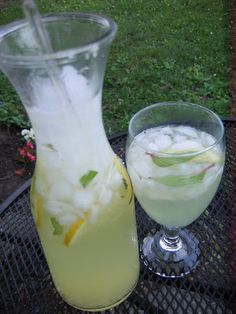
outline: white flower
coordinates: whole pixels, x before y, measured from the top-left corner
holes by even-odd
[[[24,128],[21,132],[22,137],[23,136],[26,141],[31,140],[35,140],[35,137],[34,132],[32,128],[29,129],[31,130],[25,129]]]
[[[35,138],[34,132],[32,128],[30,128],[29,135],[32,140],[36,139]]]
[[[29,133],[29,130],[25,129],[24,128],[21,132],[21,135],[24,136]]]

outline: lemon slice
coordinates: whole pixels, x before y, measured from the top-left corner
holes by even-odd
[[[221,162],[221,158],[220,154],[219,154],[214,151],[208,151],[206,152],[201,154],[193,158],[190,162],[199,163],[217,163]]]
[[[89,216],[89,214],[90,213],[86,212],[83,218],[80,218],[73,223],[67,232],[64,239],[64,243],[67,247],[68,246],[72,245],[75,241],[79,233],[80,229],[82,226],[86,221]]]
[[[123,181],[126,192],[127,197],[129,201],[129,205],[130,204],[133,198],[133,189],[131,181],[129,176],[125,168],[119,158],[116,158],[114,162],[115,163],[115,167],[120,174],[121,174]]]
[[[178,157],[178,154],[185,154],[197,152],[199,150],[195,150],[193,149],[190,151],[177,151],[169,150],[164,153],[176,154],[175,155],[174,157],[162,157],[150,156],[154,159],[153,162],[162,167],[166,167],[168,166],[186,162],[193,163],[217,163],[221,162],[221,158],[222,159],[220,154],[216,152],[211,150],[204,153],[200,153],[199,155],[195,156],[182,156]]]
[[[36,197],[36,207],[35,205],[36,209],[36,225],[37,227],[41,227],[42,224],[43,212],[42,197],[37,192]]]

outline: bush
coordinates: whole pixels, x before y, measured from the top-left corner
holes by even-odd
[[[29,121],[26,115],[23,110],[24,109],[21,109],[19,105],[14,104],[10,103],[4,103],[6,104],[1,104],[0,109],[0,124],[8,128],[12,127],[25,128],[29,127],[30,125]]]
[[[9,128],[9,127],[26,128],[30,126],[30,124],[26,114],[24,110],[20,100],[16,92],[11,84],[5,76],[1,73],[0,74],[0,125]]]

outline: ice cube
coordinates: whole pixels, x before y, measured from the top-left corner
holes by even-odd
[[[77,191],[74,196],[73,195],[72,202],[73,206],[77,208],[78,209],[87,210],[92,207],[91,206],[94,200],[94,195],[93,191],[88,190],[85,190],[81,191]]]
[[[102,187],[99,194],[99,201],[103,207],[104,206],[105,206],[109,204],[112,198],[112,192],[111,190],[104,187]]]
[[[152,176],[152,169],[153,169],[149,163],[145,161],[139,160],[134,162],[130,165],[133,168],[137,174],[142,177],[147,178],[151,176]],[[155,167],[154,163],[153,164]]]
[[[136,135],[134,142],[133,141],[134,146],[136,144],[142,147],[147,147],[147,146],[150,142],[151,139],[150,138],[147,131],[145,131],[143,132],[137,136]]]
[[[135,161],[137,160],[137,156],[139,156],[139,158],[145,157],[145,150],[142,148],[134,144],[133,145],[132,144],[128,150],[127,154],[127,158],[130,162]]]
[[[191,165],[190,167],[188,163],[180,163],[182,164],[178,164],[177,167],[177,172],[174,173],[174,175],[190,175],[192,174]]]
[[[66,213],[64,214],[59,217],[58,218],[60,224],[63,225],[72,225],[78,218],[75,214],[71,213]]]
[[[52,200],[47,200],[45,204],[45,209],[52,215],[58,216],[62,214],[64,212],[68,210],[68,205],[63,202]]]
[[[207,147],[214,144],[216,140],[213,136],[205,132],[201,132],[201,137],[202,145],[205,147]]]
[[[73,185],[77,185],[79,181],[80,176],[79,175],[76,170],[76,166],[75,168],[72,164],[68,164],[70,165],[70,169],[69,166],[67,169],[66,167],[62,168],[59,170],[62,176],[62,180],[66,179],[65,180],[70,184]]]
[[[97,206],[92,206],[91,209],[90,220],[93,224],[95,222],[97,218],[100,211],[100,208]]]
[[[165,126],[167,127],[162,127],[160,130],[161,133],[165,135],[173,135],[174,133],[170,126]]]
[[[147,147],[147,150],[154,151],[159,151],[159,149],[160,149],[158,145],[153,143],[149,143]]]
[[[68,92],[68,94],[72,103],[77,104],[79,100],[80,101],[83,101],[89,98],[91,98],[92,95],[91,90],[89,87],[87,79],[82,75],[78,73],[76,69],[74,67],[66,65],[63,68],[61,76]]]
[[[178,165],[178,175],[184,175],[188,176],[197,175],[204,169],[204,165],[203,164],[187,163],[182,163]]]
[[[179,142],[182,142],[187,140],[186,136],[177,134],[175,136],[174,134],[173,141],[177,143]]]
[[[66,182],[62,180],[57,182],[56,181],[52,184],[49,190],[49,198],[52,199],[60,200],[64,200],[68,198],[69,198],[70,193],[72,189],[72,186]]]
[[[155,139],[155,143],[158,147],[158,150],[161,151],[162,151],[168,148],[172,143],[172,141],[169,135],[167,135],[159,134]]]
[[[143,132],[139,134],[136,136],[136,141],[138,142],[142,142],[145,137],[145,133]]]
[[[172,151],[175,152],[180,153],[196,151],[202,149],[204,149],[203,148],[200,142],[196,141],[186,140],[187,141],[176,143],[175,143],[170,147],[171,153]]]
[[[42,110],[42,115],[44,112],[51,113],[57,111],[59,108],[58,103],[60,103],[60,98],[58,94],[56,93],[55,89],[50,80],[51,79],[43,78],[34,78],[32,84],[33,88],[32,92],[33,98],[32,102],[35,106],[35,109],[37,106],[37,110]]]
[[[197,138],[199,137],[197,132],[198,131],[193,128],[188,126],[177,126],[176,129],[176,131],[182,135],[185,135],[189,137],[190,138]]]
[[[111,170],[113,171],[110,177],[110,179],[107,185],[108,185],[108,187],[114,191],[118,189],[122,182],[122,175],[117,171]]]

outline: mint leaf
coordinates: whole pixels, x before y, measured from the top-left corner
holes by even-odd
[[[215,163],[213,163],[206,168],[202,170],[199,174],[190,176],[182,175],[173,175],[162,177],[155,178],[153,179],[164,185],[175,187],[180,187],[194,184],[199,183],[203,180],[206,173],[209,169],[215,166]]]
[[[61,235],[63,232],[63,228],[61,224],[59,223],[55,217],[51,217],[51,219],[50,217],[51,223],[54,229],[53,234],[56,235]]]
[[[206,171],[204,170],[199,173],[199,174],[191,176],[182,175],[178,176],[172,175],[163,177],[155,178],[155,180],[164,185],[170,186],[173,187],[180,187],[193,184],[200,183],[203,179],[206,173]]]
[[[152,160],[157,166],[162,167],[168,167],[174,165],[181,164],[179,163],[184,163],[194,158],[196,156],[179,157],[163,157],[152,155],[151,156]]]
[[[89,172],[81,177],[80,180],[81,185],[85,188],[94,178],[98,173],[97,171],[91,170]]]

